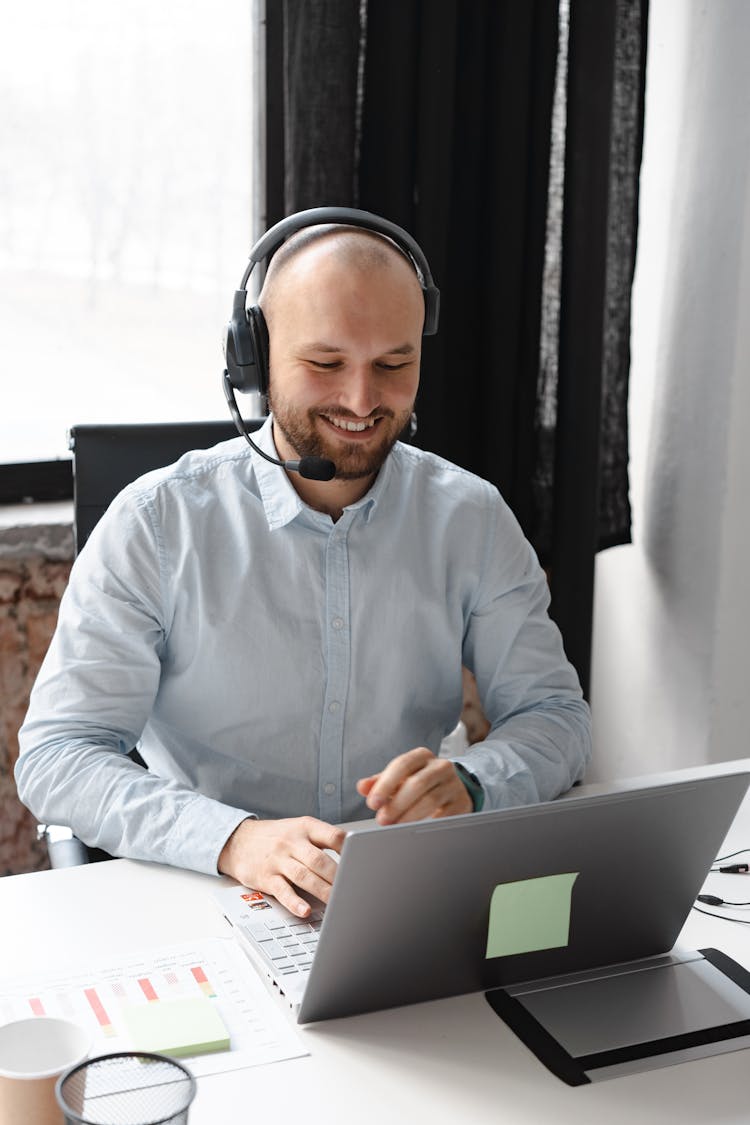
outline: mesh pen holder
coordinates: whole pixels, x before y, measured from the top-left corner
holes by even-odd
[[[188,1111],[196,1092],[195,1079],[185,1066],[173,1059],[161,1055],[142,1052],[121,1052],[90,1059],[70,1069],[57,1081],[56,1094],[66,1125],[187,1125]]]

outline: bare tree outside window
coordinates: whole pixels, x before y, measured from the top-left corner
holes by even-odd
[[[225,416],[220,384],[221,334],[254,234],[255,83],[257,43],[254,0],[134,0],[121,5],[108,0],[0,0],[4,28],[0,46],[0,345],[0,461],[27,461],[65,454],[67,427],[84,422],[195,419]]]

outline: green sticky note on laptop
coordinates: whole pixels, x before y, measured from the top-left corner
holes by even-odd
[[[566,946],[569,940],[572,891],[578,872],[570,872],[544,876],[497,885],[491,895],[486,958],[508,956]]]
[[[214,1003],[205,997],[150,1002],[143,1004],[123,1006],[123,1015],[134,1049],[178,1056],[201,1054],[229,1049],[230,1036]]]

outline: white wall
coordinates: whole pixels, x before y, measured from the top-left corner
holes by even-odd
[[[745,0],[651,0],[639,239],[633,302],[631,397],[631,456],[634,544],[602,553],[597,560],[592,685],[596,761],[590,776],[599,779],[749,755],[745,700],[750,693],[750,600],[746,589],[750,544],[750,72],[746,59],[750,37],[750,4]]]

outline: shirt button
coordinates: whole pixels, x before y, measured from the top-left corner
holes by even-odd
[[[327,783],[323,786],[325,795],[331,795],[335,793],[336,789],[335,784],[331,783]]]
[[[344,623],[343,619],[340,617],[334,617],[331,622],[332,626],[335,630],[339,630],[343,627]]]
[[[328,709],[330,713],[334,714],[338,712],[341,706],[339,702],[335,700],[330,702]]]

